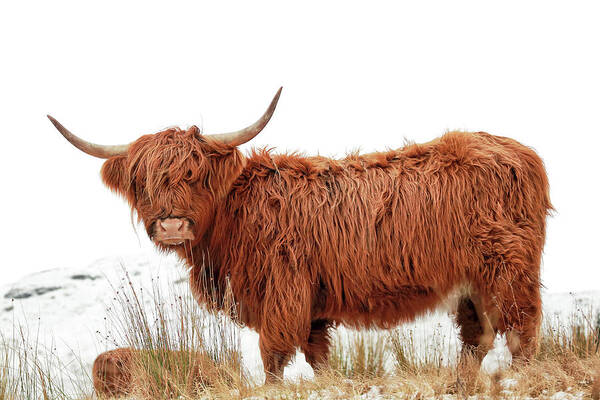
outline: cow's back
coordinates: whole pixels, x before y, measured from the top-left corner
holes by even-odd
[[[308,284],[311,294],[311,312],[362,325],[375,323],[386,327],[431,308],[468,276],[470,268],[482,261],[481,239],[491,228],[519,229],[542,236],[542,245],[545,216],[549,207],[547,179],[541,161],[533,151],[513,140],[482,133],[451,132],[426,144],[411,144],[401,149],[363,155],[350,155],[342,160],[294,155],[273,155],[265,151],[255,153],[234,185],[225,206],[217,210],[211,249],[221,273],[230,277],[235,295],[252,294],[251,302],[260,301],[274,276],[284,272]]]

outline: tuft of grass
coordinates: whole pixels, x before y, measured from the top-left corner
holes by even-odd
[[[153,279],[153,286],[149,294],[134,286],[127,272],[125,272],[125,281],[115,289],[115,303],[109,310],[108,321],[112,328],[115,343],[122,343],[127,347],[137,350],[130,364],[128,373],[131,377],[131,392],[138,398],[191,398],[217,390],[243,389],[250,385],[249,376],[242,366],[239,338],[239,328],[235,323],[235,306],[226,296],[223,311],[218,312],[213,308],[200,308],[187,287],[179,292],[175,285],[170,285],[167,293],[162,293],[158,278]]]
[[[329,365],[330,369],[341,376],[352,379],[369,378],[378,378],[383,377],[386,373],[386,368],[389,358],[387,338],[383,333],[370,330],[350,332],[352,331],[337,331],[333,338],[330,350]]]
[[[0,337],[0,400],[10,399],[11,387],[11,379],[12,375],[9,366],[9,361],[10,359],[8,346],[5,344],[5,340]]]
[[[427,343],[417,343],[414,330],[406,330],[401,327],[389,331],[389,338],[390,348],[394,358],[396,372],[419,373],[440,370],[458,359],[458,353],[449,346],[448,337],[447,333],[443,333],[440,329],[434,329],[427,338]]]
[[[34,399],[53,400],[66,400],[75,397],[81,397],[84,390],[80,387],[90,382],[77,382],[70,375],[66,367],[51,350],[41,347],[39,337],[30,339],[23,327],[16,325],[14,335],[18,339],[10,341],[0,335],[0,400]],[[67,389],[67,382],[71,388]]]
[[[592,308],[570,315],[567,324],[557,320],[546,320],[542,328],[539,348],[535,359],[542,360],[566,356],[574,356],[578,358],[587,358],[600,354],[600,312],[595,315]]]
[[[593,400],[600,400],[600,369],[598,369],[595,376],[591,391],[591,396]]]

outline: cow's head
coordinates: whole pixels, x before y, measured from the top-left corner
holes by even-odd
[[[52,117],[48,117],[61,134],[76,147],[86,153],[96,157],[107,159],[101,170],[102,179],[108,187],[124,196],[143,222],[150,238],[160,247],[166,249],[175,249],[189,241],[194,244],[200,240],[212,221],[215,203],[226,194],[243,167],[244,159],[236,147],[252,139],[266,126],[274,111],[281,92],[280,88],[267,110],[257,122],[239,131],[224,134],[202,135],[197,127],[193,126],[186,130],[172,128],[150,135],[146,135],[127,145],[107,146],[87,142],[74,135]]]

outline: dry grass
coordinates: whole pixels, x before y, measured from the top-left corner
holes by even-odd
[[[598,355],[600,351],[600,313],[596,313],[591,309],[587,309],[571,315],[566,322],[555,319],[544,322],[540,344],[536,357],[537,360],[541,360],[552,359],[566,354],[570,354],[578,358],[587,358],[594,355]]]
[[[188,400],[203,398],[334,399],[365,397],[432,399],[449,395],[453,398],[468,398],[474,394],[482,398],[550,398],[555,392],[582,393],[583,398],[600,398],[600,351],[600,317],[591,310],[573,316],[567,321],[546,321],[542,330],[539,349],[535,359],[527,365],[518,366],[490,375],[481,371],[473,360],[466,358],[459,362],[456,349],[448,350],[447,332],[436,330],[429,332],[425,346],[411,330],[397,329],[387,332],[338,330],[333,337],[329,367],[314,379],[268,385],[254,383],[241,364],[239,329],[229,316],[236,314],[232,305],[226,313],[206,313],[199,308],[185,286],[162,294],[157,282],[148,293],[136,288],[127,277],[115,290],[115,301],[110,309],[108,319],[115,346],[139,349],[128,366],[131,377],[131,397],[137,399],[173,398]],[[91,380],[87,382],[87,398],[81,389],[76,394],[64,392],[65,370],[49,351],[41,357],[46,350],[33,347],[37,339],[29,340],[21,331],[19,343],[0,340],[0,400],[33,399],[89,399]]]
[[[600,366],[600,355],[596,345],[599,338],[600,322],[589,324],[592,320],[590,311],[587,315],[571,318],[568,325],[546,323],[542,330],[539,351],[535,360],[524,366],[517,366],[490,375],[480,370],[477,363],[468,357],[458,363],[458,354],[449,352],[444,343],[443,332],[433,331],[424,353],[422,344],[418,344],[414,332],[397,329],[385,334],[368,331],[334,336],[330,369],[312,380],[251,388],[246,394],[260,398],[304,399],[309,398],[349,398],[369,394],[380,394],[386,398],[434,399],[449,395],[453,398],[466,399],[473,395],[492,399],[515,398],[549,398],[557,392],[565,392],[587,398],[600,395],[593,393],[593,385],[600,387],[597,376]],[[389,369],[389,361],[393,362],[393,369]]]
[[[387,344],[386,337],[375,331],[368,330],[363,332],[347,331],[337,331],[334,335],[330,349],[329,368],[340,376],[351,379],[374,378],[380,378],[386,376],[386,367],[390,358]]]
[[[421,343],[423,339],[418,339],[414,330],[406,330],[401,327],[392,330],[389,334],[389,344],[395,364],[396,373],[422,373],[426,371],[437,371],[448,365],[457,361],[456,348],[453,352],[448,340],[449,332],[443,332],[439,327],[428,333],[426,343]]]
[[[125,282],[115,290],[115,303],[109,310],[109,323],[113,328],[115,343],[139,350],[128,366],[132,381],[132,393],[136,399],[179,398],[193,398],[215,391],[228,391],[234,388],[242,393],[250,384],[248,375],[242,366],[239,339],[239,327],[234,323],[235,311],[232,302],[226,300],[225,312],[203,312],[192,297],[187,287],[179,289],[171,285],[168,293],[162,293],[158,281],[153,280],[152,294],[146,295],[140,288],[135,288],[127,273]],[[151,307],[143,305],[149,302]]]
[[[14,326],[13,338],[18,338],[10,341],[0,335],[0,400],[41,399],[45,400],[81,398],[85,397],[84,393],[90,389],[87,385],[71,376],[66,367],[50,349],[40,347],[38,338],[29,338],[24,328],[20,326]],[[67,383],[73,388],[72,393],[68,393],[65,389]]]

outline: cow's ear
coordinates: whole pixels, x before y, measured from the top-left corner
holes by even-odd
[[[126,193],[129,188],[129,180],[126,165],[126,156],[115,156],[117,157],[112,157],[105,161],[101,169],[101,176],[104,183],[112,190],[122,195],[126,195]]]

